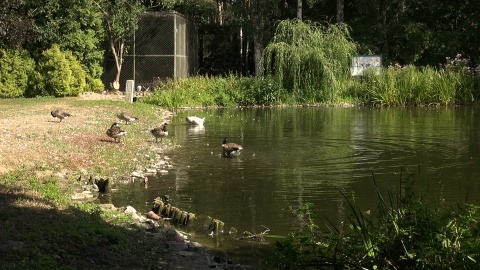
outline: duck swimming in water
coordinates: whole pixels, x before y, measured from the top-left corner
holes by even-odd
[[[194,125],[203,125],[204,123],[205,118],[201,118],[196,116],[187,116],[186,119],[187,122]]]
[[[227,137],[225,137],[222,144],[222,156],[225,157],[235,157],[239,155],[243,149],[242,145],[235,143],[227,143]]]

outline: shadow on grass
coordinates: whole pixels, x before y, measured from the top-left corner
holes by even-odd
[[[164,244],[142,232],[110,224],[102,220],[100,208],[82,209],[78,206],[71,206],[61,210],[55,208],[54,203],[46,199],[36,198],[35,194],[27,195],[22,192],[16,192],[0,184],[0,269],[152,269],[159,269],[159,260],[165,249]]]

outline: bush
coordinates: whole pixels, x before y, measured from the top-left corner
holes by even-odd
[[[57,97],[64,96],[77,96],[85,90],[86,86],[86,73],[76,58],[70,51],[61,51],[58,45],[53,45],[51,48],[43,52],[43,56],[38,65],[37,72],[34,77],[34,86],[31,95],[33,96],[37,95],[46,96],[52,95]]]
[[[89,92],[93,92],[97,93],[101,92],[105,90],[105,87],[103,83],[100,79],[94,78],[90,76],[87,76],[86,81],[87,82],[86,86],[85,91]]]
[[[35,63],[26,51],[4,50],[0,50],[0,98],[14,98],[23,96],[25,92],[27,92],[29,80],[33,75],[35,67]]]

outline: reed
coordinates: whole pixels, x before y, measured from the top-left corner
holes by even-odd
[[[465,70],[439,70],[431,67],[419,68],[412,66],[392,66],[383,69],[379,75],[367,71],[360,83],[356,83],[358,90],[355,94],[361,100],[366,103],[390,106],[407,106],[430,105],[470,104],[475,101],[475,95],[474,78],[472,74]]]
[[[172,109],[176,109],[180,107],[195,107],[199,106],[203,107],[214,106],[229,107],[238,106],[269,105],[284,104],[292,101],[290,95],[284,90],[279,82],[272,77],[267,76],[257,78],[230,75],[226,77],[202,77],[202,76],[180,79],[176,81],[170,80],[156,88],[154,94],[146,98],[142,99],[142,102],[158,105]]]
[[[342,193],[347,202],[348,208],[350,213],[342,225],[334,225],[326,219],[324,227],[328,230],[320,231],[320,226],[307,225],[308,230],[292,233],[286,241],[277,242],[275,255],[272,259],[272,269],[461,269],[477,269],[480,265],[480,256],[477,252],[480,248],[480,235],[478,231],[478,225],[480,221],[480,207],[470,204],[459,204],[453,208],[429,204],[422,197],[418,197],[414,191],[414,184],[419,174],[402,169],[400,176],[399,187],[396,191],[389,189],[385,196],[379,187],[374,176],[372,182],[377,192],[378,206],[376,210],[368,214],[357,207],[353,198]],[[307,203],[301,213],[314,213],[311,205]],[[309,217],[306,221],[311,223],[318,219]]]

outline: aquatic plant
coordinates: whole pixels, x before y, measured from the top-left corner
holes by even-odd
[[[462,269],[474,269],[480,266],[478,251],[480,247],[480,207],[470,204],[460,204],[454,208],[443,208],[426,203],[421,197],[416,196],[413,187],[415,180],[415,174],[402,170],[400,187],[396,193],[389,189],[385,197],[378,187],[374,177],[372,181],[377,191],[378,207],[373,213],[368,214],[357,207],[352,197],[342,192],[348,204],[350,213],[345,221],[339,225],[334,225],[325,218],[323,227],[328,229],[322,232],[315,222],[318,218],[311,204],[306,204],[300,211],[306,218],[308,230],[291,233],[288,239],[282,242],[277,242],[275,255],[272,259],[272,268],[277,269]]]
[[[391,106],[443,105],[460,104],[469,104],[475,101],[475,91],[473,74],[465,70],[439,69],[431,67],[418,68],[414,66],[407,66],[403,67],[396,65],[382,69],[379,75],[367,70],[363,78],[355,80],[354,90],[350,89],[349,93],[355,95],[362,101],[368,104],[378,104]]]

